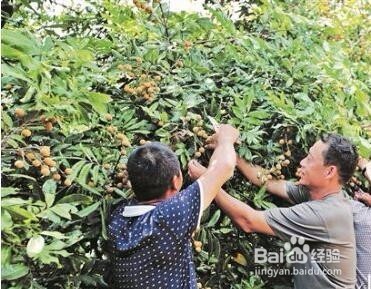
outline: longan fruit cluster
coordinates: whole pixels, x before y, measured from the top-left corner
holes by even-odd
[[[14,110],[14,114],[17,119],[22,119],[27,115],[26,111],[22,108],[17,108]],[[31,130],[27,128],[23,128],[21,131],[21,136],[25,138],[27,138],[31,136],[32,134]]]
[[[202,245],[203,245],[201,241],[193,240],[193,245],[195,249],[195,251],[199,253],[200,252],[202,251]]]
[[[142,145],[148,144],[152,142],[144,139],[140,139],[139,144]]]
[[[286,150],[281,155],[277,156],[277,163],[269,169],[263,169],[259,171],[257,176],[263,185],[264,184],[269,180],[276,179],[285,179],[285,177],[282,173],[282,169],[287,166],[290,165],[291,161],[290,162],[289,157],[291,157],[291,151],[288,145],[292,145],[292,140],[289,140],[281,139],[277,142],[282,146],[286,145]]]
[[[286,138],[282,138],[277,142],[282,146],[283,150],[285,146],[286,148],[286,149],[283,154],[287,157],[291,157],[291,151],[289,147],[289,146],[293,144],[293,141],[291,139],[289,140]]]
[[[184,64],[182,59],[177,59],[175,63],[175,67],[180,68],[181,68],[185,65]]]
[[[188,112],[186,116],[182,118],[183,124],[187,126],[188,126],[189,130],[185,133],[182,134],[191,136],[195,135],[200,138],[202,138],[204,143],[210,136],[203,128],[204,124],[204,122],[201,115],[190,112]],[[202,154],[205,153],[205,148],[203,145],[199,147],[197,151],[195,151],[194,157],[197,158],[201,157]]]
[[[160,76],[156,76],[152,79],[146,75],[142,74],[138,82],[137,86],[131,85],[125,85],[123,90],[127,93],[131,94],[149,101],[153,101],[153,100],[155,96],[160,90],[160,89],[157,85],[156,81],[160,81],[161,77]]]
[[[32,166],[38,170],[42,176],[46,177],[51,176],[53,180],[57,181],[57,182],[61,181],[62,177],[58,172],[58,168],[57,163],[53,158],[51,154],[50,147],[48,146],[40,146],[37,150],[31,149],[25,152],[21,151],[20,154],[23,158],[22,160],[17,160],[14,162],[14,166],[19,169],[24,168],[26,164]],[[65,177],[64,184],[66,186],[71,186],[72,181]],[[72,173],[72,169],[66,168],[64,172],[65,175],[68,175]]]
[[[130,147],[131,145],[129,140],[125,134],[121,132],[118,132],[118,128],[112,125],[108,125],[106,129],[111,135],[115,137],[118,142],[123,146],[126,147]],[[107,120],[107,116],[106,114],[106,118]]]
[[[192,42],[191,42],[187,40],[186,39],[183,43],[184,50],[188,53],[192,46]]]
[[[205,289],[211,289],[211,287],[203,287],[203,286],[201,282],[198,282],[197,284],[197,288],[200,289],[204,288]]]
[[[201,138],[205,141],[209,138],[209,134],[203,129],[203,125],[204,123],[202,119],[202,116],[198,114],[195,114],[194,117],[195,126],[193,126],[192,131],[195,135]],[[204,146],[201,146],[195,153],[194,157],[197,158],[201,157],[202,154],[205,153],[205,149]],[[191,115],[187,115],[186,118],[186,120],[192,120]]]
[[[54,117],[51,117],[49,118],[44,115],[41,115],[40,117],[40,121],[43,123],[44,127],[47,132],[51,132],[53,130],[53,126],[57,121],[58,120]]]
[[[128,175],[127,168],[126,164],[120,162],[117,166],[117,170],[115,174],[114,181],[111,183],[105,186],[105,189],[109,198],[111,198],[111,194],[113,193],[115,188],[121,189],[125,188],[129,188],[131,187],[130,182],[128,179]],[[107,164],[102,165],[105,169],[109,169],[111,165]]]
[[[149,14],[153,12],[152,8],[144,3],[144,2],[137,0],[133,0],[133,4],[139,9],[144,11]]]

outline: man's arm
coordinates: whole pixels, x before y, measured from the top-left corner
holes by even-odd
[[[255,210],[246,204],[234,198],[228,194],[224,190],[220,190],[220,191],[216,197],[215,200],[217,204],[223,211],[234,223],[244,231],[248,233],[253,232],[257,232],[266,234],[271,235],[275,235],[273,231],[266,221],[263,211]]]
[[[365,178],[370,182],[371,182],[371,162],[361,157],[360,157],[358,161],[358,165],[362,172]]]
[[[257,186],[266,186],[267,191],[274,195],[278,196],[290,202],[292,202],[289,197],[286,191],[286,181],[282,180],[268,180],[263,184],[262,180],[257,176],[263,172],[263,168],[259,166],[255,166],[247,162],[243,159],[237,156],[237,167],[246,178],[252,183]]]
[[[254,210],[254,209],[240,201],[227,194],[224,190],[220,189],[220,190],[215,199],[218,206],[222,209],[225,214],[229,216],[233,222],[246,232],[258,232],[267,234],[274,235],[274,233],[266,221],[263,211]],[[188,173],[192,179],[202,178],[203,174],[205,174],[207,169],[196,161],[191,161],[188,166]]]
[[[218,129],[216,136],[217,143],[214,151],[209,163],[209,165],[206,171],[199,179],[203,192],[203,209],[207,208],[220,190],[222,185],[232,176],[236,163],[236,154],[233,146],[239,135],[238,131],[230,125],[221,125]]]

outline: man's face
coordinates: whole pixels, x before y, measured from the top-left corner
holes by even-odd
[[[300,163],[301,166],[300,171],[300,177],[299,184],[304,185],[310,187],[316,187],[320,186],[324,183],[328,170],[328,166],[324,166],[324,161],[323,152],[327,150],[327,145],[321,141],[317,141],[310,149],[308,154]]]

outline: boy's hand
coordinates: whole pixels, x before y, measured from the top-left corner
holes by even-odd
[[[216,133],[211,136],[206,140],[207,144],[206,147],[210,149],[215,149],[215,148],[219,143],[226,142],[230,142],[234,143],[237,142],[239,135],[239,131],[232,126],[227,124],[221,124],[217,129]]]
[[[198,179],[200,176],[206,172],[207,168],[203,166],[198,162],[195,160],[191,160],[188,164],[188,173],[191,179],[194,180]]]
[[[371,195],[367,193],[365,193],[361,191],[360,192],[356,192],[355,195],[355,199],[362,202],[368,206],[371,206]]]
[[[237,129],[230,125],[226,124],[221,124],[223,125],[220,125],[216,132],[217,143],[229,142],[233,144],[234,143],[236,142],[239,136],[239,132]]]

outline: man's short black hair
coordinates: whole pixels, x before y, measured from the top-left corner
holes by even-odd
[[[328,149],[323,153],[325,165],[334,165],[337,167],[339,174],[341,183],[344,184],[348,182],[353,174],[356,168],[358,160],[358,154],[356,146],[352,144],[349,140],[342,136],[335,134],[325,134],[321,136],[321,141],[328,145]]]
[[[130,154],[127,164],[128,175],[134,192],[138,201],[147,201],[161,197],[172,184],[172,180],[174,176],[179,176],[180,170],[180,165],[177,157],[171,149],[165,145],[158,142],[151,143],[141,146],[136,149]]]

